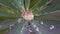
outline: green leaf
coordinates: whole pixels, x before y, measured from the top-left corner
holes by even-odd
[[[0,10],[10,14],[17,14],[17,11],[15,11],[7,7],[0,5]]]
[[[25,22],[24,19],[21,23],[17,24],[15,25],[17,26],[15,26],[10,30],[6,33],[10,34],[22,34],[22,31],[24,27],[25,27],[27,22]]]
[[[16,10],[17,8],[11,4],[12,3],[8,0],[0,0],[0,5],[2,5],[8,7],[8,8]]]
[[[14,2],[13,3],[16,8],[16,4],[17,6],[20,11],[24,11],[25,10],[24,5],[24,1],[22,0],[10,0],[10,2]]]
[[[30,10],[34,5],[38,4],[40,0],[30,0],[30,8],[29,6]]]
[[[25,2],[25,6],[26,10],[29,10],[30,4],[30,0],[24,0]]]
[[[1,23],[0,24],[0,30],[5,30],[3,29],[9,28],[13,26],[17,23],[18,23],[17,20],[6,20]]]
[[[49,26],[54,25],[55,27],[59,27],[60,29],[60,22],[58,21],[50,20],[46,20],[46,19],[43,21],[45,25]]]
[[[3,11],[0,11],[0,18],[1,22],[3,20],[13,20],[18,18],[16,15],[10,14]]]
[[[39,21],[36,20],[31,21],[31,24],[37,34],[38,33],[38,34],[42,34],[42,31],[41,31],[42,29],[41,28],[42,28],[40,23],[39,23]],[[39,25],[40,27],[37,26]],[[40,30],[41,29],[41,30]]]
[[[12,17],[10,18],[14,17],[18,17],[16,15],[10,14],[0,10],[0,16],[7,17]]]
[[[40,8],[45,5],[49,3],[48,2],[52,1],[50,0],[40,0],[36,3],[35,4],[31,9],[32,10],[34,14],[39,14],[40,12]],[[38,11],[38,12],[37,13],[37,11]]]
[[[4,6],[1,6],[0,4],[0,22],[5,20],[9,20],[16,19],[19,17],[21,16],[18,16],[18,12],[8,8]]]
[[[6,20],[11,20],[18,19],[15,17],[16,18],[13,17],[9,18],[11,17],[6,17],[0,16],[0,23]]]
[[[60,10],[59,10],[46,14],[39,16],[43,19],[49,20],[60,21]]]
[[[52,12],[56,10],[59,10],[60,8],[59,7],[60,5],[58,0],[57,1],[55,0],[41,0],[41,1],[30,9],[33,11],[34,15],[39,15],[48,13]]]
[[[39,34],[51,34],[60,33],[59,30],[60,32],[60,22],[59,21],[47,20],[38,20],[40,21],[36,20],[33,20],[31,24],[32,24],[32,25]],[[54,28],[51,30],[50,28],[53,24]],[[43,23],[43,24],[40,23],[44,22]]]
[[[8,28],[7,28],[3,30],[0,30],[0,34],[6,34],[6,32],[10,29]]]
[[[45,14],[48,13],[53,12],[57,10],[60,10],[60,6],[59,8],[60,4],[59,5],[60,1],[59,0],[55,0],[51,3],[53,4],[51,5],[45,9],[40,12],[44,12]]]

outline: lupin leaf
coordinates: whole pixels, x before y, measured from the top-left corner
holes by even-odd
[[[24,27],[25,27],[27,22],[24,21],[24,19],[21,23],[17,24],[15,25],[17,26],[13,26],[13,28],[6,33],[8,34],[22,34],[23,31],[22,31]]]
[[[30,0],[24,0],[25,2],[25,6],[26,10],[29,10],[30,4]]]
[[[11,20],[18,19],[16,17],[14,18],[15,17],[10,18],[12,17],[6,17],[0,16],[0,23],[6,20]]]
[[[57,0],[58,1],[54,0],[41,0],[37,5],[31,8],[34,14],[35,15],[39,15],[48,13],[52,12],[56,10],[59,10],[60,9],[59,5],[60,7],[59,1]]]
[[[37,31],[39,34],[57,34],[57,33],[60,34],[60,28],[59,27],[60,27],[60,18],[59,19],[60,15],[59,15],[60,13],[59,13],[60,11],[56,11],[56,10],[60,10],[60,4],[59,5],[60,1],[59,0],[0,0],[0,5],[6,6],[5,7],[8,7],[7,10],[4,7],[0,10],[0,21],[2,21],[2,20],[9,20],[9,21],[6,22],[6,21],[4,23],[0,23],[0,30],[2,30],[8,28],[9,26],[10,30],[7,32],[7,34],[22,34],[23,32],[22,29],[25,27],[26,24],[26,22],[24,21],[21,22],[21,23],[17,23],[17,20],[13,20],[10,22],[10,19],[15,19],[17,17],[17,15],[19,16],[21,16],[21,12],[25,11],[25,8],[27,10],[27,7],[29,10],[32,10],[33,13],[33,12],[36,18],[36,19],[38,19],[38,21],[37,20],[35,21],[32,20],[31,24],[32,24],[33,28],[35,28],[36,30],[33,31]],[[15,10],[19,12],[16,14],[15,11],[12,12],[10,12],[10,9],[13,9],[11,10],[12,11],[12,10]],[[53,28],[53,30],[50,29],[50,27],[52,25],[56,26]],[[10,8],[9,10],[8,8]],[[38,29],[36,29],[37,27]],[[36,25],[36,26],[33,26]],[[46,2],[48,2],[46,3]],[[24,5],[24,4],[26,4]],[[37,16],[37,17],[36,17]],[[34,19],[35,20],[35,19]],[[20,22],[20,21],[19,21]],[[2,28],[1,27],[2,27]],[[1,34],[1,33],[0,33]]]
[[[9,1],[13,2],[14,6],[17,7],[15,6],[16,4],[18,8],[21,12],[25,10],[24,4],[24,0],[11,0]]]
[[[0,11],[0,19],[1,21],[8,20],[13,20],[18,18],[17,15],[7,13],[3,11]]]
[[[34,8],[34,5],[38,4],[40,0],[30,0],[30,8],[29,6],[30,10],[33,6]]]
[[[32,10],[34,14],[39,14],[37,12],[41,13],[39,12],[41,11],[39,11],[41,6],[45,5],[46,3],[47,2],[51,0],[39,0],[37,1],[36,1],[35,5],[32,5],[34,6],[29,9]]]
[[[34,27],[36,31],[38,31],[39,34],[55,34],[60,33],[59,31],[60,31],[59,27],[60,29],[60,23],[56,21],[46,20],[44,21],[45,20],[41,21],[43,20],[36,21],[38,20],[33,20],[35,21],[31,21],[33,22],[31,23],[33,27]],[[54,26],[51,30],[50,27],[51,27]],[[43,22],[43,25],[42,23]]]
[[[60,10],[60,6],[59,8],[60,4],[59,3],[60,1],[59,0],[55,1],[57,0],[53,0],[52,5],[51,5],[45,9],[40,12],[44,12],[45,14],[56,11],[56,10]]]
[[[60,21],[60,10],[58,10],[45,14],[43,14],[39,16],[35,16],[35,20],[43,19],[44,21],[45,19],[48,20],[59,21]]]
[[[17,20],[6,20],[1,23],[0,24],[0,30],[5,30],[3,29],[10,28],[12,26],[14,26],[17,22],[18,24]]]
[[[47,14],[41,15],[42,20],[43,19],[52,20],[56,21],[60,21],[60,10],[58,10]]]
[[[0,34],[6,34],[6,32],[10,29],[8,28],[7,28],[3,30],[0,30]]]
[[[8,8],[1,5],[0,6],[0,10],[5,11],[7,13],[11,14],[15,14],[18,13],[13,10]]]
[[[12,1],[14,0],[10,1],[12,0],[0,0],[0,5],[6,6],[7,7],[11,9],[21,11],[17,5],[17,2],[14,1],[16,0]]]

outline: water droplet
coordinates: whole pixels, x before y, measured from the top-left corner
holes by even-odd
[[[21,31],[22,33],[22,30]]]
[[[36,31],[39,31],[39,28],[37,26]]]
[[[42,24],[43,24],[42,20],[41,23]]]
[[[14,24],[9,25],[12,26],[14,26]]]
[[[54,27],[55,26],[51,25],[50,29],[54,29]]]
[[[36,27],[36,25],[32,25],[35,27]]]
[[[19,23],[21,22],[22,18],[20,18],[16,21]]]
[[[12,29],[10,25],[9,29]]]
[[[20,4],[22,3],[20,2],[19,2]]]
[[[31,32],[32,32],[32,30],[28,30]]]
[[[2,28],[1,24],[0,27],[1,28]]]
[[[21,29],[21,33],[23,31],[24,27]]]

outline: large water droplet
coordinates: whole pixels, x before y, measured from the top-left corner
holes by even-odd
[[[50,29],[54,29],[54,25],[51,25]]]

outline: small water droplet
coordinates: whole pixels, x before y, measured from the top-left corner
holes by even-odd
[[[10,26],[9,29],[12,29]]]
[[[1,24],[0,27],[1,28],[2,28]]]
[[[43,24],[42,20],[41,23],[42,24]]]
[[[36,27],[36,25],[32,25],[35,27]]]
[[[9,25],[12,26],[14,26],[14,24]]]
[[[22,30],[21,31],[22,33]]]
[[[16,21],[19,23],[21,22],[22,18],[20,18]]]
[[[37,26],[36,31],[39,31],[39,28]]]
[[[23,31],[24,27],[21,29],[21,33]]]

